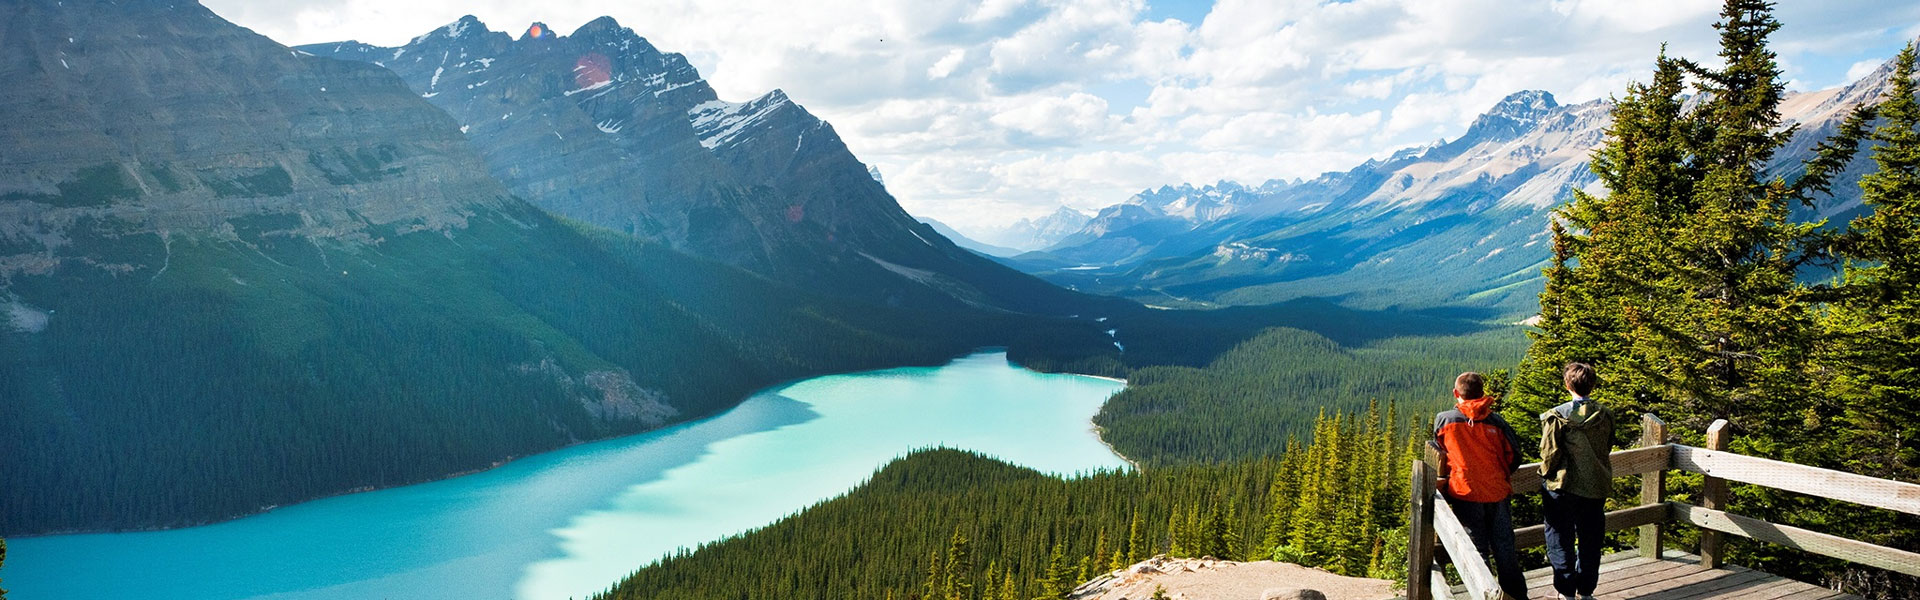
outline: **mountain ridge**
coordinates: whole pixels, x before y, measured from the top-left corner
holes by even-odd
[[[1565,105],[1543,90],[1527,90],[1508,95],[1485,111],[1457,138],[1405,149],[1354,167],[1298,182],[1275,180],[1250,188],[1230,181],[1197,189],[1257,189],[1212,220],[1147,211],[1146,192],[1103,210],[1107,225],[1091,224],[1054,248],[1011,258],[1008,263],[1075,289],[1177,305],[1260,304],[1307,296],[1331,297],[1358,307],[1470,305],[1522,316],[1532,313],[1547,252],[1544,240],[1549,212],[1577,189],[1603,194],[1588,166],[1589,154],[1602,143],[1612,104],[1605,99]],[[1837,88],[1789,95],[1782,104],[1783,117],[1801,128],[1769,168],[1790,179],[1820,139],[1833,132],[1852,107],[1877,97],[1891,73],[1890,61],[1861,79]],[[1795,211],[1803,219],[1844,219],[1861,210],[1859,186],[1847,182],[1816,206]],[[1871,166],[1862,155],[1839,178],[1851,182]],[[1399,291],[1382,282],[1407,281]]]
[[[318,55],[378,64],[400,75],[420,95],[454,116],[487,161],[489,170],[517,194],[552,212],[741,267],[782,282],[817,286],[869,302],[1050,313],[1076,312],[1088,300],[959,248],[907,214],[826,123],[776,89],[744,102],[724,102],[681,55],[662,51],[610,17],[600,17],[563,36],[543,31],[540,37],[511,38],[468,16],[392,49],[347,42],[305,45],[301,49]]]

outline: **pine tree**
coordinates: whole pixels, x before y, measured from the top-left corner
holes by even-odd
[[[1645,318],[1685,290],[1655,284],[1675,277],[1670,268],[1679,260],[1675,245],[1676,231],[1692,212],[1693,183],[1702,176],[1691,155],[1695,129],[1682,114],[1686,63],[1663,54],[1656,59],[1652,82],[1630,85],[1626,96],[1616,101],[1604,146],[1594,154],[1590,168],[1610,193],[1598,196],[1576,189],[1570,202],[1555,211],[1550,225],[1553,259],[1544,273],[1547,282],[1540,298],[1539,331],[1530,333],[1533,341],[1502,403],[1503,411],[1522,439],[1538,438],[1538,414],[1563,401],[1562,368],[1568,362],[1585,362],[1599,367],[1605,381],[1594,397],[1625,415],[1652,409],[1662,377],[1651,358],[1665,351],[1655,342],[1666,338],[1647,336],[1645,344],[1635,345],[1634,327],[1659,330],[1665,325]]]
[[[994,600],[998,597],[1001,578],[997,560],[990,560],[988,568],[983,577],[979,595],[982,600]]]
[[[1260,546],[1265,554],[1271,554],[1272,549],[1289,544],[1293,513],[1295,508],[1303,453],[1296,438],[1289,436],[1277,473],[1270,485],[1267,496],[1268,506],[1264,526],[1264,534]]]
[[[1102,527],[1097,534],[1097,539],[1092,557],[1097,564],[1101,561],[1105,559],[1108,555],[1106,551],[1108,545],[1106,529]]]
[[[1696,157],[1702,171],[1693,189],[1692,211],[1674,235],[1678,257],[1671,277],[1660,280],[1670,302],[1648,308],[1648,319],[1630,332],[1652,342],[1653,368],[1679,414],[1696,418],[1684,430],[1701,430],[1710,418],[1731,418],[1741,429],[1790,434],[1778,423],[1799,419],[1806,384],[1803,360],[1809,353],[1813,333],[1803,290],[1795,278],[1804,258],[1801,250],[1818,225],[1788,222],[1792,190],[1765,171],[1776,150],[1790,139],[1794,128],[1780,128],[1779,106],[1785,88],[1772,52],[1766,38],[1780,27],[1764,0],[1727,0],[1720,24],[1722,69],[1690,68],[1705,99],[1692,116],[1699,129]]]
[[[1130,520],[1126,551],[1126,563],[1130,564],[1145,559],[1149,550],[1146,543],[1142,519],[1137,507],[1133,512]]]
[[[1326,416],[1323,410],[1314,427],[1314,439],[1307,452],[1306,463],[1294,512],[1290,545],[1302,552],[1308,560],[1317,562],[1329,556],[1330,518],[1334,515],[1333,497],[1337,484],[1338,453],[1340,424],[1338,418]]]
[[[1920,101],[1916,100],[1914,80],[1916,49],[1911,43],[1898,55],[1889,88],[1877,111],[1883,122],[1868,136],[1877,170],[1860,178],[1864,204],[1872,211],[1851,221],[1847,236],[1836,246],[1845,263],[1842,278],[1821,323],[1828,337],[1818,356],[1818,380],[1827,382],[1822,394],[1833,406],[1824,412],[1832,416],[1823,454],[1834,468],[1877,477],[1908,481],[1920,480]],[[1859,535],[1853,537],[1892,547],[1911,547],[1920,542],[1920,518],[1878,511],[1850,512],[1845,519]],[[1868,573],[1854,581],[1869,581],[1887,574]],[[1913,590],[1916,582],[1908,577],[1901,585]]]
[[[1068,564],[1062,545],[1056,542],[1052,547],[1046,568],[1038,584],[1039,589],[1036,598],[1041,599],[1050,599],[1064,597],[1066,591],[1070,590],[1073,584],[1071,571],[1073,567]]]
[[[1199,502],[1198,501],[1188,506],[1182,523],[1181,532],[1183,536],[1181,543],[1186,552],[1186,557],[1197,557],[1201,556],[1200,540],[1202,536],[1201,525],[1201,516]]]
[[[1194,553],[1200,556],[1210,556],[1214,558],[1232,560],[1232,553],[1228,543],[1228,527],[1225,516],[1216,504],[1209,509],[1201,522],[1199,546]]]
[[[945,580],[942,587],[943,597],[949,600],[973,600],[973,589],[972,556],[970,540],[957,527],[950,540],[945,567]]]
[[[944,597],[943,590],[945,579],[945,575],[942,568],[943,564],[939,551],[935,550],[930,555],[927,565],[921,598],[928,600],[936,600]]]
[[[1848,471],[1911,481],[1920,473],[1920,104],[1914,96],[1915,46],[1909,45],[1896,57],[1894,74],[1877,114],[1884,120],[1868,138],[1877,143],[1871,154],[1878,168],[1860,179],[1864,204],[1873,211],[1851,221],[1850,238],[1839,249],[1846,262],[1838,298],[1832,303],[1825,324],[1833,338],[1822,362],[1833,375],[1834,395],[1845,400],[1841,431],[1847,432],[1837,447],[1845,452]]]
[[[1020,589],[1013,575],[1011,567],[1007,572],[1003,575],[996,600],[1021,600],[1021,596]]]
[[[1167,529],[1167,534],[1169,542],[1167,555],[1174,557],[1185,557],[1188,551],[1181,542],[1186,538],[1181,527],[1181,518],[1184,513],[1178,504],[1175,504],[1169,514]]]

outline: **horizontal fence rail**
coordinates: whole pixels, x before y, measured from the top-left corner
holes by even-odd
[[[1721,451],[1678,445],[1673,447],[1673,468],[1724,479],[1911,514],[1920,515],[1920,485],[1874,478],[1855,474]]]

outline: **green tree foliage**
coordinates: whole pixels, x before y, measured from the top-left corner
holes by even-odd
[[[1128,531],[1126,552],[1147,556],[1164,552],[1148,547],[1147,523],[1166,523],[1178,557],[1267,558],[1275,549],[1247,542],[1262,539],[1277,512],[1299,515],[1297,523],[1329,522],[1310,565],[1352,575],[1366,575],[1370,565],[1395,563],[1404,557],[1377,558],[1385,534],[1405,525],[1401,510],[1355,510],[1367,506],[1400,506],[1405,489],[1380,481],[1377,474],[1399,471],[1413,445],[1407,429],[1388,422],[1388,411],[1373,410],[1324,416],[1315,427],[1325,436],[1278,457],[1164,467],[1147,471],[1098,472],[1070,479],[1055,478],[960,450],[921,451],[886,466],[859,488],[766,527],[676,554],[639,570],[601,597],[605,599],[813,597],[818,598],[973,598],[969,582],[980,581],[979,598],[1059,599],[1086,580],[1099,576],[1123,550],[1111,532]],[[1269,495],[1285,465],[1306,463],[1310,454],[1325,467],[1322,473],[1301,479],[1327,494],[1313,509],[1292,508],[1297,499]]]
[[[960,529],[956,528],[949,544],[946,554],[946,561],[944,566],[945,578],[941,595],[948,600],[975,600],[973,579],[975,575],[973,566],[970,541]],[[987,578],[991,582],[991,569]]]
[[[1537,414],[1564,400],[1559,371],[1567,361],[1590,362],[1601,370],[1598,398],[1624,416],[1649,411],[1663,417],[1683,440],[1698,443],[1709,421],[1726,418],[1734,425],[1734,451],[1887,477],[1914,478],[1916,344],[1914,208],[1920,159],[1910,66],[1896,74],[1880,128],[1865,136],[1876,109],[1857,110],[1790,182],[1766,169],[1796,129],[1782,125],[1779,109],[1785,87],[1767,38],[1780,26],[1763,0],[1727,0],[1721,14],[1719,67],[1660,55],[1650,83],[1634,85],[1618,100],[1605,145],[1593,155],[1592,169],[1609,191],[1605,196],[1579,192],[1555,214],[1553,260],[1545,271],[1539,327],[1503,409],[1524,438],[1538,432]],[[1911,522],[1904,516],[1859,517],[1855,509],[1757,487],[1739,486],[1732,510],[1842,535],[1913,543]],[[1838,233],[1821,222],[1795,222],[1790,210],[1828,191],[1864,137],[1874,141],[1880,171],[1861,180],[1871,212]],[[1837,584],[1871,595],[1895,588],[1888,576],[1758,543],[1736,542],[1733,559],[1764,570]],[[1836,255],[1847,263],[1837,286],[1809,286],[1800,277]],[[1625,444],[1639,432],[1624,418],[1615,443]]]
[[[1807,426],[1826,432],[1818,453],[1837,468],[1866,475],[1906,481],[1920,481],[1920,108],[1914,84],[1916,49],[1910,44],[1897,56],[1891,84],[1877,110],[1882,123],[1868,136],[1877,170],[1861,178],[1864,202],[1871,212],[1855,219],[1835,247],[1845,262],[1843,274],[1821,320],[1828,335],[1816,358],[1816,380],[1825,383],[1819,395],[1827,401]],[[1883,511],[1851,511],[1844,521],[1861,539],[1896,548],[1920,548],[1920,518]],[[1920,589],[1920,581],[1856,569],[1844,575],[1849,584],[1870,593],[1896,588]]]

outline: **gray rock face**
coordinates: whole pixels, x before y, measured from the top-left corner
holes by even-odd
[[[199,5],[172,6],[154,2],[109,3],[32,1],[6,3],[0,41],[0,114],[16,115],[0,133],[0,282],[13,272],[50,270],[59,261],[47,258],[68,241],[76,223],[112,222],[119,233],[160,232],[232,233],[233,221],[255,215],[297,215],[271,227],[285,232],[365,242],[369,226],[397,225],[401,230],[458,228],[472,211],[504,202],[509,193],[490,177],[447,116],[418,101],[391,74],[381,69],[308,56],[226,23]],[[130,18],[96,18],[95,11],[114,11]]]
[[[740,266],[778,280],[842,291],[850,295],[891,301],[917,295],[999,307],[1025,308],[1058,292],[961,249],[909,217],[828,125],[777,90],[743,103],[723,102],[682,55],[662,51],[609,17],[594,20],[567,36],[514,37],[491,31],[471,16],[394,48],[378,48],[352,42],[303,46],[303,51],[378,64],[400,75],[415,91],[452,115],[485,158],[489,170],[520,197],[560,215],[654,240],[680,250]]]

